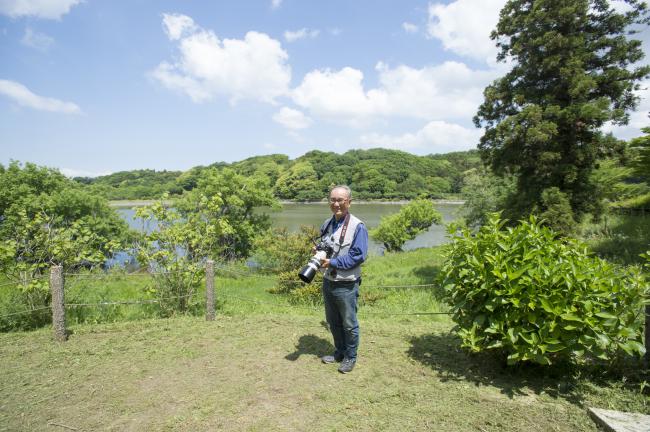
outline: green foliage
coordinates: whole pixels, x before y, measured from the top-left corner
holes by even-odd
[[[516,185],[515,179],[511,176],[497,176],[485,169],[472,169],[465,172],[463,180],[462,194],[465,199],[464,209],[465,213],[464,219],[469,227],[478,227],[484,225],[487,221],[489,213],[495,212],[508,206],[507,201],[515,189]]]
[[[528,361],[547,365],[561,359],[578,361],[590,358],[612,360],[622,353],[633,355],[646,352],[642,343],[642,306],[647,303],[648,287],[637,269],[625,269],[589,255],[584,245],[569,239],[559,239],[553,231],[539,223],[534,216],[513,228],[504,229],[505,222],[495,213],[474,237],[469,230],[456,231],[456,227],[451,226],[449,232],[453,236],[441,274],[446,299],[453,312],[453,319],[464,346],[474,351],[498,350],[506,355],[509,364]]]
[[[424,199],[417,199],[402,207],[398,213],[383,217],[382,218],[377,228],[371,230],[370,234],[372,238],[382,243],[388,251],[400,251],[405,242],[413,239],[420,233],[426,230],[434,223],[439,224],[442,222],[442,216],[435,208],[434,204],[430,200]]]
[[[309,162],[298,162],[287,171],[279,177],[275,185],[276,194],[281,198],[292,198],[300,200],[320,200],[324,195],[320,189],[316,172]]]
[[[212,226],[217,236],[216,241],[211,250],[211,255],[216,258],[233,259],[246,258],[251,254],[255,237],[264,233],[270,226],[270,220],[267,214],[256,212],[256,208],[265,207],[276,208],[278,204],[265,178],[257,175],[246,177],[226,168],[219,170],[212,168],[205,171],[199,180],[196,188],[176,200],[174,204],[183,218],[197,226]]]
[[[227,169],[246,177],[257,177],[268,187],[273,188],[275,196],[282,199],[305,201],[322,200],[334,184],[347,184],[351,186],[357,199],[414,199],[418,197],[441,198],[451,193],[459,193],[462,186],[463,171],[479,166],[480,162],[477,151],[456,152],[443,155],[418,156],[395,150],[371,149],[367,150],[352,150],[342,154],[331,152],[311,151],[294,160],[289,160],[288,156],[279,154],[256,156],[230,164],[220,162],[205,166],[197,166],[185,172],[144,170],[125,171],[95,178],[75,178],[78,183],[88,188],[94,193],[113,200],[155,199],[166,193],[179,196],[184,191],[190,191],[197,187],[201,179],[213,170],[221,171]]]
[[[203,277],[204,259],[209,257],[219,234],[226,228],[221,223],[209,224],[197,217],[190,220],[183,220],[181,215],[175,210],[165,207],[161,200],[150,205],[136,209],[136,216],[146,221],[156,221],[156,229],[148,233],[143,233],[136,246],[137,258],[141,265],[148,267],[152,271],[155,284],[153,292],[158,300],[162,316],[169,316],[176,312],[186,312],[193,295]],[[215,204],[212,202],[205,202],[206,207]]]
[[[124,171],[94,178],[82,177],[78,177],[73,180],[89,186],[91,190],[99,193],[107,199],[114,200],[154,199],[160,196],[164,193],[175,194],[181,194],[183,190],[183,186],[176,181],[181,172],[175,171],[158,171],[146,169],[142,170]]]
[[[255,260],[261,265],[264,270],[269,270],[278,275],[277,284],[269,291],[276,294],[288,294],[291,302],[296,303],[320,303],[322,299],[320,288],[322,281],[322,275],[318,272],[311,284],[305,284],[297,276],[298,271],[306,264],[313,254],[312,249],[314,242],[319,236],[319,230],[312,226],[301,226],[300,231],[295,233],[289,233],[286,228],[274,229],[256,240],[256,247]]]
[[[649,184],[650,184],[650,126],[642,129],[645,135],[634,139],[630,141],[630,146],[638,150],[638,156],[633,164],[634,169],[636,174]]]
[[[589,224],[584,223],[581,229],[581,236],[585,238],[591,249],[600,257],[612,262],[628,265],[634,265],[641,264],[640,254],[647,250],[650,240],[650,216],[638,214],[618,214],[614,213],[606,215],[597,222]]]
[[[614,142],[599,131],[608,120],[622,125],[628,121],[628,112],[636,106],[638,99],[633,92],[639,88],[639,82],[650,74],[650,66],[632,67],[644,56],[640,41],[627,38],[628,28],[637,24],[647,25],[646,3],[628,0],[629,12],[619,13],[605,0],[572,0],[560,2],[549,0],[509,0],[501,11],[499,23],[492,36],[500,50],[498,60],[512,60],[513,68],[484,90],[484,101],[474,119],[476,126],[486,128],[479,145],[482,157],[498,175],[516,175],[518,189],[509,201],[509,210],[517,218],[527,214],[533,207],[542,207],[542,195],[546,189],[556,187],[567,196],[576,219],[589,212],[597,214],[602,211],[601,198],[591,176],[598,160],[608,154]]]
[[[542,191],[541,202],[542,208],[541,217],[545,224],[555,231],[566,236],[573,234],[577,228],[576,223],[573,217],[573,212],[568,198],[566,194],[562,192],[556,187],[552,187]]]
[[[267,215],[253,212],[256,207],[268,206],[273,207],[276,203],[264,179],[257,176],[246,178],[228,169],[219,171],[213,168],[207,170],[193,189],[174,201],[172,208],[165,207],[163,200],[136,210],[136,217],[157,223],[156,229],[149,233],[143,233],[137,247],[138,261],[155,271],[156,293],[163,311],[169,315],[176,311],[186,312],[188,304],[202,278],[206,259],[230,260],[248,257],[252,250],[255,237],[268,230],[270,223]]]
[[[126,240],[127,226],[109,206],[104,199],[91,194],[63,176],[57,171],[27,163],[24,167],[13,161],[6,169],[0,169],[0,272],[8,279],[15,282],[13,301],[27,309],[35,309],[48,305],[50,300],[47,277],[49,268],[54,265],[62,265],[67,273],[82,267],[100,266]]]

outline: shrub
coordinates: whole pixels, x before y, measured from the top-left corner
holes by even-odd
[[[642,344],[642,306],[647,303],[648,288],[638,269],[620,267],[590,255],[584,245],[572,239],[561,239],[549,228],[542,225],[532,216],[515,227],[504,229],[505,223],[498,214],[491,214],[486,225],[474,236],[466,228],[455,234],[456,227],[451,225],[449,232],[453,236],[441,274],[445,298],[453,310],[453,319],[464,346],[475,352],[497,350],[507,355],[508,364],[528,361],[546,365],[559,360],[582,361],[589,359],[613,360],[623,352],[632,355],[646,352]]]
[[[405,242],[413,239],[420,233],[427,230],[433,224],[440,224],[442,221],[442,215],[436,210],[432,201],[425,199],[417,199],[404,206],[398,213],[381,218],[379,226],[369,232],[372,238],[382,243],[387,251],[400,251]]]
[[[256,249],[255,260],[265,269],[277,274],[277,283],[269,292],[276,294],[288,294],[290,303],[299,304],[304,303],[315,304],[322,302],[321,290],[322,275],[318,272],[310,284],[305,284],[297,276],[299,270],[306,264],[313,254],[312,249],[314,242],[319,236],[319,230],[311,226],[301,226],[300,231],[296,233],[289,233],[286,228],[275,229],[256,241]]]

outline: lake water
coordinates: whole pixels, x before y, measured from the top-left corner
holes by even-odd
[[[285,227],[292,232],[298,231],[301,225],[312,225],[318,228],[327,217],[331,217],[328,203],[288,203],[283,205],[281,210],[273,211],[266,209],[260,209],[269,213],[274,227]],[[350,212],[361,219],[369,229],[376,227],[382,217],[398,212],[403,204],[391,203],[353,203],[350,208]],[[410,250],[418,248],[435,246],[447,242],[445,226],[432,225],[428,231],[422,233],[404,245],[404,250]],[[436,203],[437,210],[442,214],[444,223],[450,222],[459,216],[460,204]],[[116,211],[126,220],[133,229],[142,230],[149,230],[155,228],[155,225],[143,226],[141,220],[133,220],[134,210],[121,208]],[[371,253],[381,254],[383,250],[382,245],[370,239],[369,249]]]

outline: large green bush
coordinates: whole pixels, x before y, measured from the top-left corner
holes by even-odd
[[[645,353],[642,341],[643,304],[647,304],[648,286],[637,269],[620,267],[590,255],[585,246],[573,239],[561,239],[550,229],[544,226],[533,217],[507,229],[498,214],[491,214],[486,224],[475,235],[466,229],[457,232],[455,226],[449,227],[452,238],[441,274],[445,298],[451,307],[457,330],[465,346],[475,352],[497,350],[507,355],[508,364],[529,361],[541,364],[549,364],[561,359],[579,362],[588,359],[614,360],[622,352],[632,355]]]

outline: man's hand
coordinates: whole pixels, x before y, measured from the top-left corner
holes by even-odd
[[[324,268],[328,268],[330,265],[330,259],[324,258],[322,259],[321,260],[321,267]]]

